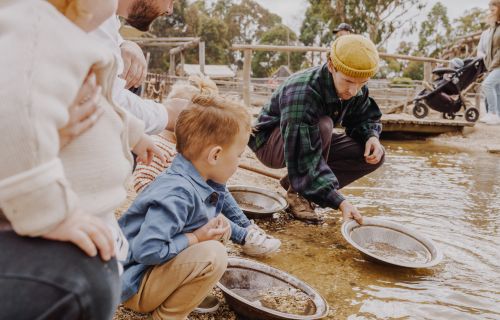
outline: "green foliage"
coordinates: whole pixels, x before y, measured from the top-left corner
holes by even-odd
[[[173,16],[163,16],[156,19],[151,29],[151,33],[158,37],[200,37],[206,46],[206,64],[228,64],[233,63],[237,60],[236,52],[230,51],[230,44],[235,43],[258,43],[263,35],[275,26],[281,24],[281,19],[278,15],[271,13],[252,0],[242,0],[239,4],[232,0],[218,0],[209,7],[204,0],[199,0],[189,4],[187,0],[180,0],[175,2],[174,12]],[[151,69],[164,69],[168,68],[169,53],[164,50],[160,49],[152,49]],[[198,63],[198,53],[194,50],[188,50],[186,56],[186,63]]]
[[[414,84],[413,80],[411,78],[405,77],[395,77],[391,79],[390,84],[394,86],[401,87],[412,87]]]
[[[463,16],[460,17],[453,20],[454,25],[452,34],[454,38],[467,35],[473,33],[481,31],[487,29],[487,25],[485,21],[487,16],[487,11],[479,8],[473,8],[473,9],[466,11]]]
[[[256,51],[252,63],[252,67],[255,77],[267,77],[271,75],[273,70],[276,70],[279,66],[288,64],[288,54],[286,53],[271,52],[265,51]],[[295,44],[297,40],[297,36],[293,31],[283,24],[278,24],[263,34],[260,40],[260,44],[281,45],[291,45]],[[295,71],[300,69],[304,54],[300,53],[290,53],[290,70]]]
[[[422,22],[419,37],[418,49],[427,56],[434,57],[438,57],[444,47],[450,43],[450,38],[452,30],[451,24],[447,15],[447,9],[441,2],[437,2],[428,14],[426,20]]]
[[[424,67],[423,63],[414,61],[410,61],[407,66],[404,70],[403,73],[403,77],[410,78],[414,80],[423,80],[424,76]]]
[[[414,11],[419,12],[424,6],[425,0],[373,0],[369,1],[347,0],[309,0],[310,5],[306,12],[306,16],[301,29],[301,41],[307,45],[324,45],[329,43],[334,38],[331,32],[340,22],[346,22],[352,25],[357,33],[368,35],[376,44],[383,44],[393,35],[396,30],[406,27],[410,27],[414,25],[414,16],[407,16],[410,12]]]

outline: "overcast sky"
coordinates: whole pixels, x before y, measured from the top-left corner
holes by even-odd
[[[307,6],[307,0],[255,0],[261,5],[270,11],[279,15],[283,18],[283,22],[293,30],[298,33],[300,32],[300,27],[304,18],[305,13]],[[460,16],[467,10],[476,7],[487,9],[488,7],[489,0],[440,0],[448,9],[448,15],[451,20]],[[434,0],[429,0],[425,9],[419,16],[420,19],[424,19],[430,8],[438,1]],[[398,45],[400,40],[400,36],[397,36],[389,43],[388,50],[390,52],[394,51]],[[416,34],[412,41],[417,40]]]

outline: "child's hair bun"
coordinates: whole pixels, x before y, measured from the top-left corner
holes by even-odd
[[[207,77],[195,76],[190,76],[188,79],[189,83],[200,90],[200,93],[218,93],[218,89],[217,86],[214,81]]]

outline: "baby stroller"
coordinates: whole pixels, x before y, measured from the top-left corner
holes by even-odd
[[[464,98],[461,93],[482,75],[486,71],[483,58],[469,58],[462,61],[461,59],[452,59],[453,68],[435,68],[432,72],[436,77],[432,84],[423,85],[427,87],[417,95],[414,100],[414,105],[413,114],[417,119],[425,118],[429,112],[429,108],[442,113],[444,119],[455,119],[456,116],[464,116],[456,114],[463,108],[465,119],[470,122],[476,122],[479,116],[479,109],[472,107],[467,107]]]

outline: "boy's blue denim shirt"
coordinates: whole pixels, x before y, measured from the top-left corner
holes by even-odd
[[[246,235],[245,227],[250,225],[250,221],[246,218],[225,186],[211,181],[205,181],[189,160],[178,154],[168,169],[157,177],[152,183],[139,194],[131,206],[118,221],[121,228],[130,245],[130,250],[124,265],[124,272],[122,276],[122,301],[128,300],[138,291],[144,275],[149,268],[167,262],[189,246],[185,233],[192,232],[201,227],[221,212],[230,219],[232,231],[239,227],[240,238],[235,241],[243,242]]]

